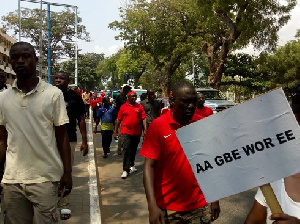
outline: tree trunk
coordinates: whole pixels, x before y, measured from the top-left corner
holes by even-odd
[[[208,83],[211,87],[215,89],[219,89],[221,84],[222,75],[224,71],[224,64],[226,59],[229,52],[229,45],[228,41],[225,40],[221,45],[220,47],[220,44],[211,45],[211,46],[206,45],[204,48],[206,51],[209,64],[210,72],[209,76],[208,77]],[[217,57],[214,56],[217,50],[219,50],[219,55],[218,53]]]

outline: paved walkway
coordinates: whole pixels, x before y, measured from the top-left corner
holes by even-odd
[[[92,128],[90,120],[86,120],[88,136],[89,152],[87,156],[83,157],[80,151],[81,140],[81,136],[79,130],[77,132],[78,139],[78,143],[75,150],[75,156],[73,169],[72,173],[73,177],[73,188],[72,192],[70,196],[70,208],[72,212],[72,216],[70,219],[60,222],[63,224],[101,224],[101,218],[99,206],[99,199],[97,185],[97,178],[95,166],[94,154],[93,137]]]

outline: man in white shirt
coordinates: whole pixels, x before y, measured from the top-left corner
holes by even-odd
[[[57,88],[41,80],[36,74],[36,64],[38,60],[32,45],[25,42],[18,42],[11,47],[10,54],[10,59],[13,69],[17,75],[17,78],[9,89],[0,94],[0,160],[6,155],[6,166],[2,182],[4,193],[4,201],[6,208],[5,223],[12,223],[33,224],[31,223],[47,224],[59,223],[59,216],[57,211],[58,193],[58,184],[60,181],[60,191],[62,191],[64,196],[70,194],[72,187],[72,175],[70,146],[67,134],[65,124],[69,122],[62,92]]]

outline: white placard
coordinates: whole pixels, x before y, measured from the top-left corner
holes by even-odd
[[[196,178],[204,194],[207,201],[210,202],[245,191],[254,187],[262,185],[300,172],[300,129],[282,89],[277,89],[261,96],[211,116],[182,128],[177,131],[178,138],[183,148],[192,168]]]

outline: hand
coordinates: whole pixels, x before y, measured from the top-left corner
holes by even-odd
[[[83,154],[83,156],[86,156],[88,152],[88,147],[87,143],[83,143],[83,141],[80,148],[80,150]]]
[[[60,184],[60,190],[59,188],[60,194],[63,193],[63,197],[64,197],[71,193],[72,187],[72,176],[71,172],[69,173],[64,172],[63,176],[61,177]]]
[[[272,223],[279,224],[300,224],[300,219],[296,218],[297,217],[286,215],[288,214],[280,213],[281,214],[277,213],[275,213],[277,214],[272,214],[269,218],[269,219],[274,220],[276,220]]]
[[[214,201],[216,202],[212,202],[211,205],[211,221],[215,221],[219,216],[221,209],[220,211],[219,201]]]
[[[144,130],[142,134],[142,137],[144,137],[146,133],[146,130]]]
[[[114,130],[113,135],[114,138],[117,138],[118,134],[118,133],[119,132]]]
[[[155,204],[156,205],[153,205],[148,208],[149,210],[149,223],[152,224],[165,224],[164,214],[162,210]]]

